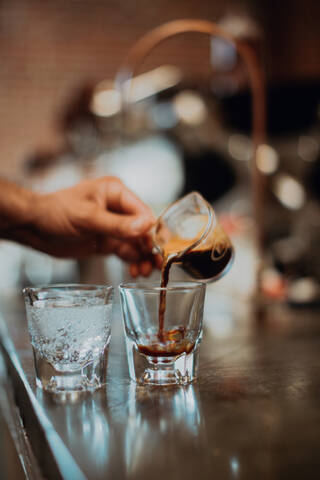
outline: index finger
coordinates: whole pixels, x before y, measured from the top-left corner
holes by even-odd
[[[100,194],[104,196],[105,204],[109,210],[118,213],[132,214],[135,215],[140,214],[149,215],[154,220],[153,214],[150,208],[136,195],[119,179],[114,177],[106,177],[101,180]]]

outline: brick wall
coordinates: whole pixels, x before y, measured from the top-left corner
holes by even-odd
[[[27,156],[39,148],[55,148],[62,141],[56,128],[57,116],[72,93],[84,84],[114,76],[130,45],[149,29],[169,20],[192,17],[216,20],[232,8],[257,9],[257,2],[251,0],[149,0],[2,0],[0,7],[0,50],[1,54],[0,75],[0,174],[18,175],[19,167]],[[145,68],[163,63],[174,63],[189,71],[205,72],[208,68],[208,39],[203,36],[188,35],[176,38],[160,47]]]

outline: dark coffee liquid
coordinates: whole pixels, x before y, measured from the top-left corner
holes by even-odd
[[[223,272],[231,259],[232,255],[232,247],[228,247],[224,252],[220,253],[215,250],[213,252],[210,250],[195,250],[185,254],[182,259],[182,268],[193,277],[200,280],[204,280],[216,277]]]
[[[207,249],[192,250],[186,253],[182,256],[173,255],[169,257],[165,255],[161,275],[161,287],[166,287],[169,280],[169,272],[172,264],[177,262],[182,264],[182,268],[193,277],[200,280],[205,280],[216,277],[222,273],[232,258],[233,250],[231,246],[229,246],[222,251]],[[158,336],[160,341],[163,341],[164,323],[166,304],[166,290],[160,290],[159,317],[159,327]]]
[[[153,357],[169,357],[181,355],[183,353],[189,354],[194,348],[194,343],[183,341],[178,344],[162,345],[158,343],[147,345],[138,345],[139,352],[145,355]]]
[[[166,290],[160,290],[159,313],[159,324],[158,337],[161,342],[165,341],[164,340],[164,321],[166,305]],[[175,259],[174,257],[170,258],[164,257],[163,265],[161,273],[161,288],[165,288],[167,286],[169,279],[169,274],[170,268]]]
[[[139,350],[142,354],[153,357],[170,357],[180,355],[183,353],[189,354],[194,348],[194,342],[191,342],[189,339],[185,338],[185,327],[180,327],[178,328],[163,332],[163,339],[162,343],[155,341],[147,345],[143,345],[139,344],[138,347]]]

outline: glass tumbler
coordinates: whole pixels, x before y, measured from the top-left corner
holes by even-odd
[[[203,310],[205,294],[205,284],[198,282],[177,282],[161,288],[158,284],[146,283],[137,284],[127,283],[120,285],[120,293],[122,312],[125,328],[127,353],[130,378],[140,384],[147,385],[159,385],[186,384],[196,379],[200,344],[202,335]],[[164,320],[162,327],[159,321],[160,291],[165,291],[166,305]]]
[[[191,276],[196,279],[207,282],[215,281],[227,272],[232,264],[234,253],[233,247],[229,238],[217,221],[213,208],[198,192],[192,192],[168,206],[159,217],[151,232],[155,249],[160,254],[175,263],[180,263],[183,269]]]
[[[113,290],[111,286],[65,284],[47,286],[36,288],[27,288],[23,290],[27,316],[28,326],[34,356],[37,386],[53,393],[69,392],[93,391],[105,384],[108,347],[111,333],[111,323]]]

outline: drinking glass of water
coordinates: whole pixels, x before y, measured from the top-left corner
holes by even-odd
[[[113,290],[110,286],[64,284],[33,288],[25,288],[23,291],[26,309],[29,333],[34,355],[36,378],[37,386],[53,393],[83,391],[93,391],[105,384],[108,348],[111,332],[111,322]]]

